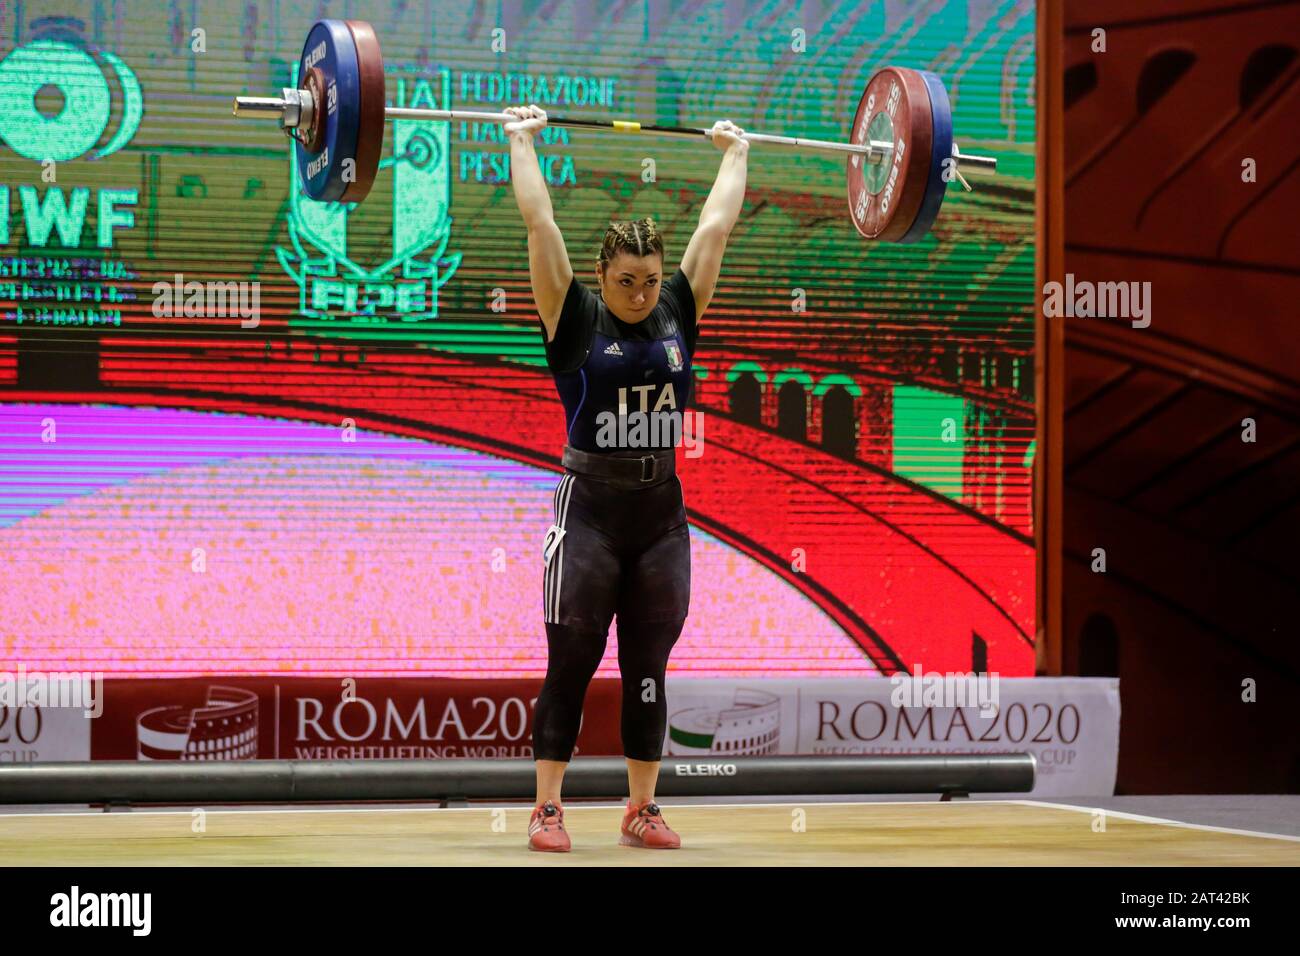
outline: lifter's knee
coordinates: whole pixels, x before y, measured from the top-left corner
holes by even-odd
[[[621,725],[624,755],[632,759],[646,761],[659,761],[662,757],[666,720],[666,668],[670,652],[681,632],[684,620],[660,622],[619,622],[619,661],[623,687]]]
[[[586,690],[603,656],[606,643],[606,633],[598,630],[548,623],[546,627],[549,649],[547,673],[534,710],[533,746],[535,759],[566,761],[571,759],[578,735]]]

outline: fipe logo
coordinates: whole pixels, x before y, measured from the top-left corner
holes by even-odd
[[[288,229],[291,246],[275,249],[280,265],[300,289],[299,310],[308,327],[320,328],[322,319],[332,323],[339,319],[367,327],[383,325],[416,330],[438,317],[438,291],[458,269],[462,253],[447,251],[451,233],[451,123],[405,119],[388,122],[393,153],[379,162],[381,177],[362,214],[356,204],[316,202],[305,195],[297,169],[296,148],[288,149],[291,183]],[[388,87],[396,107],[451,108],[451,71],[443,69],[431,76],[399,74],[387,77]],[[387,239],[378,242],[367,236],[365,227],[353,230],[354,221],[381,209],[382,191],[390,182],[392,193]]]
[[[710,776],[736,776],[737,768],[735,764],[728,763],[710,764],[678,764],[676,768],[677,776],[681,777]]]

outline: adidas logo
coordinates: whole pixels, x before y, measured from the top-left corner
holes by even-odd
[[[604,350],[604,354],[609,355],[621,356],[624,354],[619,346],[617,342],[613,342]]]

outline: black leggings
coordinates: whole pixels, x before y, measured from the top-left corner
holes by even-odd
[[[667,709],[664,685],[668,657],[682,630],[689,609],[690,543],[680,484],[674,475],[647,488],[626,489],[594,477],[567,472],[556,487],[555,522],[546,539],[554,544],[545,566],[543,597],[549,655],[547,674],[534,710],[534,759],[569,761],[576,743],[585,693],[604,653],[611,619],[617,614],[618,659],[622,681],[621,733],[625,757],[656,762],[662,755]]]

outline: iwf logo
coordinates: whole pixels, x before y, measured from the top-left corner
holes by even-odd
[[[38,162],[71,160],[92,152],[92,160],[113,154],[129,142],[138,129],[143,113],[142,89],[132,70],[116,55],[104,49],[95,51],[103,64],[82,47],[63,40],[40,39],[13,49],[0,63],[0,137],[15,153]],[[109,128],[114,95],[109,82],[110,74],[119,89],[123,106],[118,126],[101,148],[95,148]]]
[[[382,202],[383,170],[391,169],[391,234],[376,243],[367,235],[349,236],[350,228],[360,217],[357,204],[314,202],[303,193],[293,148],[289,149],[290,203],[289,234],[293,249],[277,248],[279,263],[300,288],[300,314],[318,320],[343,318],[355,325],[399,325],[408,327],[437,318],[438,290],[451,278],[461,262],[461,254],[444,255],[450,238],[451,128],[450,123],[414,120],[390,121],[392,154],[380,161],[381,174],[366,204],[367,213]],[[439,108],[450,101],[451,77],[448,69],[431,76],[389,76],[389,89],[396,106]]]
[[[111,155],[127,144],[138,130],[144,111],[141,87],[134,73],[117,55],[96,47],[93,54],[80,35],[80,22],[69,18],[41,18],[32,23],[37,39],[11,50],[0,62],[0,139],[19,155],[42,164],[41,181],[52,184],[57,183],[57,164],[85,156],[93,160]],[[97,210],[93,243],[104,250],[113,246],[115,229],[134,227],[134,212],[117,207],[136,205],[138,190],[130,189],[49,186],[41,197],[32,183],[16,187],[29,245],[46,247],[55,231],[63,246],[80,246],[89,207]],[[0,246],[9,244],[10,186],[0,184]],[[122,104],[115,128],[111,123],[115,96]],[[21,308],[15,315],[23,322]]]

